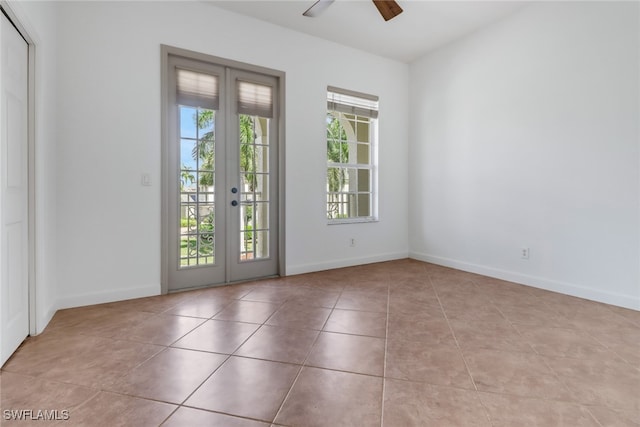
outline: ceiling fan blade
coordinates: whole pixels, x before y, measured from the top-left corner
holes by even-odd
[[[388,0],[373,0],[375,5],[386,22],[403,12],[403,10],[396,1]]]
[[[318,0],[308,9],[303,13],[304,16],[309,17],[316,17],[329,7],[335,0]]]

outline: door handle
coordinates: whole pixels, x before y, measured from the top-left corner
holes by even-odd
[[[235,207],[236,206],[238,205],[238,201],[237,200],[233,200],[232,202],[231,200],[231,205]]]

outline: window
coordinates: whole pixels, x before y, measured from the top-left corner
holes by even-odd
[[[377,181],[376,170],[376,153],[378,110],[378,97],[337,88],[329,87],[327,94],[327,219],[332,223],[375,221],[377,208],[375,186]]]

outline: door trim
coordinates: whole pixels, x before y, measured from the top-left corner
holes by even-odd
[[[37,314],[36,310],[37,306],[36,292],[37,288],[36,274],[37,270],[36,259],[36,206],[36,145],[35,134],[35,89],[36,75],[35,71],[36,43],[20,20],[12,4],[5,0],[0,0],[0,13],[4,13],[11,23],[26,42],[28,51],[27,78],[28,91],[27,96],[27,177],[27,184],[28,200],[27,204],[28,214],[27,222],[28,268],[28,303],[29,335],[34,336],[38,334]]]
[[[161,181],[161,294],[167,294],[169,290],[168,282],[169,272],[169,237],[168,233],[169,225],[169,200],[168,189],[170,184],[169,155],[169,149],[170,139],[168,113],[168,92],[169,83],[168,68],[170,55],[180,56],[189,59],[202,61],[225,67],[249,71],[255,73],[268,75],[277,78],[279,91],[278,95],[279,103],[276,107],[281,112],[278,116],[278,138],[276,142],[278,146],[278,189],[279,193],[278,208],[278,274],[282,276],[286,275],[285,248],[285,151],[285,72],[255,65],[161,44]]]

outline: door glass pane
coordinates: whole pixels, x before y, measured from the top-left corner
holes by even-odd
[[[178,228],[180,237],[179,264],[180,268],[215,264],[215,191],[214,187],[215,159],[215,111],[204,109],[184,106],[180,106],[180,171],[179,183],[180,187],[180,223]]]
[[[269,227],[269,208],[270,204],[269,183],[269,153],[270,149],[269,138],[269,119],[258,116],[254,116],[239,114],[240,156],[241,207],[240,212],[240,261],[247,261],[268,258],[270,254],[268,235]]]

